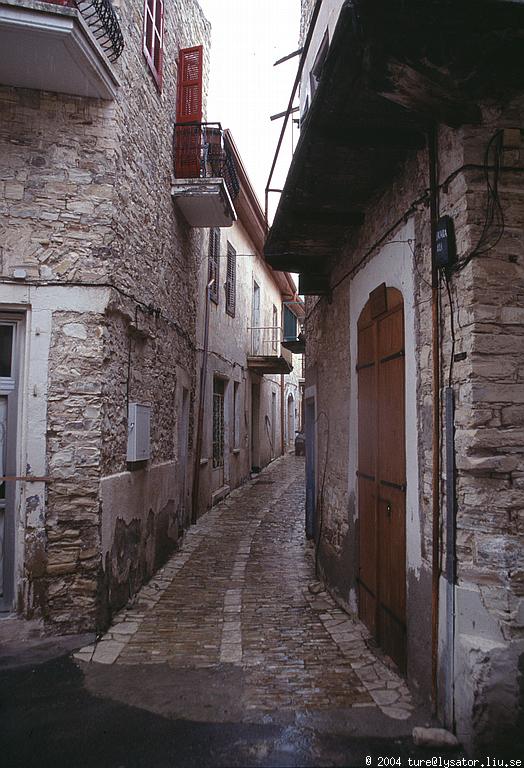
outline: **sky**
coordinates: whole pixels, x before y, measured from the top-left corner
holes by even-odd
[[[274,61],[298,49],[300,10],[300,0],[198,0],[212,27],[210,88],[207,115],[208,121],[220,121],[223,127],[230,129],[260,203],[264,208],[264,191],[276,148],[283,120],[270,121],[270,116],[286,110],[298,66],[298,56],[274,68]],[[289,128],[282,150],[280,160],[271,187],[282,188],[290,158],[292,136]],[[270,211],[275,209],[279,195],[271,194],[270,199]]]

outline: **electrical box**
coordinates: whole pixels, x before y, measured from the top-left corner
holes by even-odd
[[[436,227],[436,264],[437,268],[448,270],[452,267],[456,259],[456,249],[454,227],[453,220],[448,216],[442,216],[438,221]]]
[[[150,458],[150,427],[151,405],[135,403],[129,403],[128,410],[128,428],[127,461],[128,463],[144,461]]]

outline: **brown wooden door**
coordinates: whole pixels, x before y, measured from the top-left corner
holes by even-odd
[[[359,544],[359,615],[387,654],[404,670],[406,665],[406,642],[405,497],[406,493],[405,476],[404,327],[402,296],[398,290],[384,287],[365,306],[358,323],[358,409],[359,419],[358,442]]]

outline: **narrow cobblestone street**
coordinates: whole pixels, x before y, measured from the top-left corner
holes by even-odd
[[[290,455],[276,462],[258,478],[232,494],[189,531],[181,551],[175,554],[154,580],[139,593],[134,605],[117,616],[113,625],[99,643],[75,654],[80,661],[123,666],[165,664],[176,670],[214,670],[220,674],[229,665],[243,673],[240,686],[224,687],[218,713],[206,699],[206,686],[192,688],[195,701],[182,700],[179,714],[191,712],[194,718],[219,719],[232,710],[244,720],[256,721],[265,712],[321,711],[336,708],[380,708],[384,714],[398,720],[408,719],[413,708],[408,690],[402,680],[368,649],[366,630],[335,605],[328,593],[312,594],[308,588],[315,581],[313,550],[304,535],[304,493],[303,460]]]
[[[304,537],[304,467],[302,459],[286,455],[205,515],[185,535],[183,545],[128,607],[118,614],[108,632],[94,645],[32,669],[0,676],[9,706],[3,720],[17,748],[14,765],[115,766],[363,766],[367,757],[390,756],[402,758],[422,754],[411,740],[412,726],[429,723],[427,713],[415,708],[406,685],[389,661],[376,653],[364,626],[340,609],[314,576],[314,548]],[[31,731],[21,753],[17,733],[25,728]]]

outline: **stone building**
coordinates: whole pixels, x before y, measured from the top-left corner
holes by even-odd
[[[196,360],[196,284],[203,232],[188,225],[178,198],[172,197],[174,123],[186,117],[180,101],[191,92],[193,108],[205,113],[210,28],[195,0],[102,2],[97,17],[87,2],[38,2],[34,0],[1,0],[0,5],[0,323],[1,342],[0,403],[3,490],[0,511],[4,608],[44,619],[50,631],[92,630],[106,625],[112,611],[125,603],[168,555],[189,520]]]
[[[321,574],[337,598],[363,621],[384,651],[395,661],[420,699],[432,700],[441,718],[471,748],[499,747],[511,750],[522,706],[523,674],[524,365],[523,158],[523,3],[500,0],[475,2],[302,0],[301,134],[264,252],[272,267],[300,273],[299,292],[306,295],[306,464],[309,525],[318,545]]]
[[[205,510],[285,451],[288,445],[293,443],[300,401],[297,364],[302,356],[291,351],[300,349],[297,318],[304,315],[303,302],[298,300],[292,276],[287,273],[273,271],[265,262],[262,255],[265,232],[264,216],[231,134],[226,130],[225,141],[237,173],[239,191],[233,202],[237,218],[229,228],[216,227],[209,230],[200,264],[199,274],[197,336],[199,379],[202,388],[198,406],[202,411],[198,452],[198,488],[194,498],[195,516]],[[288,317],[289,327],[284,327],[284,315]]]

